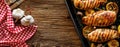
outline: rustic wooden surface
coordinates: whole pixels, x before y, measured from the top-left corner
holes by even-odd
[[[31,13],[32,11],[31,15],[32,14],[36,21],[36,23],[38,26],[37,32],[35,34],[31,39],[27,41],[28,45],[30,45],[30,47],[82,47],[81,43],[77,34],[75,31],[74,24],[73,26],[72,20],[71,20],[66,7],[65,2],[64,0],[27,0],[21,4],[20,7],[21,9],[26,10],[27,7],[25,6],[30,6],[31,9],[32,7]],[[30,14],[27,12],[26,12],[26,13]]]

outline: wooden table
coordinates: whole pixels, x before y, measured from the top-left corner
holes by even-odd
[[[20,7],[21,9],[26,10],[27,7],[25,6],[30,6],[30,8],[32,8],[31,13],[35,19],[36,22],[35,22],[38,26],[37,32],[35,34],[31,39],[26,42],[32,47],[82,47],[81,43],[77,34],[75,30],[74,26],[70,17],[68,11],[66,7],[65,2],[64,0],[27,0],[21,4]]]

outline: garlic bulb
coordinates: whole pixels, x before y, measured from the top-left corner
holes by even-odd
[[[13,18],[17,19],[14,21],[16,22],[21,18],[24,16],[24,11],[19,8],[15,9],[14,9],[12,13]]]
[[[21,19],[21,24],[25,26],[32,25],[30,24],[34,23],[34,18],[30,15],[28,15],[24,17]]]

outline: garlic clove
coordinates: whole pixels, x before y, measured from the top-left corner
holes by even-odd
[[[12,15],[15,19],[19,19],[23,17],[24,15],[24,11],[19,8],[15,9],[14,9],[12,13]]]
[[[34,19],[31,15],[27,15],[26,18],[26,19],[30,21],[30,23],[34,23]]]
[[[16,21],[23,17],[24,15],[24,11],[22,9],[18,8],[16,9],[14,9],[12,13],[13,18],[17,19],[16,20]]]
[[[21,23],[22,25],[26,26],[30,25],[34,23],[34,18],[30,15],[28,15],[26,16],[21,19]]]

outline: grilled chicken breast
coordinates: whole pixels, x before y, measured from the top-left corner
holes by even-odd
[[[119,35],[116,30],[108,29],[97,29],[88,34],[88,40],[92,41],[93,42],[100,42],[98,43],[102,42],[105,42],[112,39],[118,38]]]
[[[90,26],[98,26],[103,27],[104,26],[108,26],[114,23],[116,19],[116,13],[113,11],[101,11],[103,10],[99,11],[89,15],[90,16],[84,16],[82,19],[83,24]]]
[[[74,0],[74,6],[77,8],[85,10],[88,9],[92,9],[92,8],[100,6],[100,4],[101,4],[108,1],[106,0]]]

